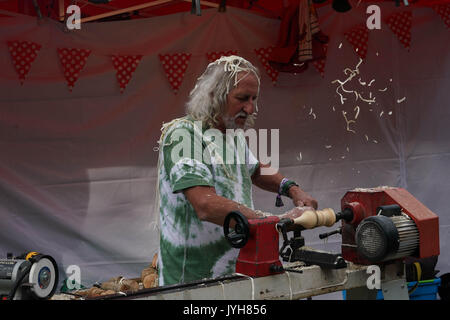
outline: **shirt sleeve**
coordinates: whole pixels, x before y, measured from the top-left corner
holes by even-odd
[[[164,161],[164,165],[169,182],[173,192],[178,192],[184,189],[195,186],[210,186],[214,187],[214,183],[212,169],[208,162],[203,161],[203,156],[208,156],[203,154],[203,149],[201,132],[196,132],[192,125],[179,125],[169,132],[164,140],[163,151]]]

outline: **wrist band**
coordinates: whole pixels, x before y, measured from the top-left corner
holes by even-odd
[[[288,190],[294,185],[297,186],[299,185],[293,181],[286,178],[283,178],[280,184],[277,197],[276,196],[276,201],[275,206],[278,207],[284,206],[283,201],[282,203],[281,195],[288,196],[289,196]]]

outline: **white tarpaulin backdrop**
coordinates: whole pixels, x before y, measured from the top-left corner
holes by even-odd
[[[450,220],[447,199],[450,189],[450,97],[450,31],[436,13],[428,8],[414,8],[410,51],[406,50],[385,23],[380,30],[370,30],[367,57],[358,67],[359,74],[346,85],[346,90],[357,90],[364,97],[375,97],[377,102],[369,104],[348,94],[342,105],[333,79],[346,80],[345,67],[354,70],[360,60],[343,35],[347,29],[366,20],[365,7],[341,15],[325,7],[318,10],[322,29],[330,38],[324,79],[312,65],[302,74],[280,74],[274,87],[253,50],[276,44],[280,22],[230,8],[223,14],[214,9],[202,11],[202,17],[185,13],[132,21],[82,24],[81,30],[66,32],[60,24],[46,19],[40,23],[31,17],[0,18],[0,254],[39,251],[53,256],[59,264],[62,280],[69,265],[79,265],[84,286],[116,276],[137,277],[156,251],[158,236],[153,224],[156,148],[162,123],[184,114],[184,103],[196,79],[207,65],[206,51],[235,50],[261,69],[262,81],[257,128],[280,129],[280,170],[318,200],[321,208],[330,207],[340,211],[340,199],[347,191],[356,187],[397,186],[405,188],[439,216],[441,253],[437,268],[443,272],[450,272],[449,238]],[[92,52],[72,92],[68,90],[56,50],[62,47],[88,48]],[[40,43],[42,47],[23,85],[19,82],[6,41],[25,40]],[[177,52],[193,54],[178,94],[173,93],[157,55]],[[112,54],[139,54],[143,57],[124,93],[120,93],[111,59]],[[307,244],[322,249],[340,251],[340,236],[333,236],[325,243],[317,237],[324,229],[304,232]],[[275,195],[254,189],[255,206],[263,211],[281,212],[292,207],[286,198],[284,210],[274,209]],[[395,6],[386,4],[380,13],[384,16],[394,11]],[[343,111],[349,120],[356,117],[357,105],[360,109],[357,119],[347,127]]]

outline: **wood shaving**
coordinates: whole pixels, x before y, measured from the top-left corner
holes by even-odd
[[[358,106],[357,105],[354,109],[355,112],[356,110],[356,113],[354,119],[356,120],[358,117],[360,111],[360,107]]]

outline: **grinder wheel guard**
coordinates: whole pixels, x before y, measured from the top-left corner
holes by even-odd
[[[250,234],[250,230],[247,218],[241,213],[237,211],[232,211],[225,217],[223,228],[225,237],[232,247],[237,248],[242,248],[247,242],[249,238]],[[234,227],[234,230],[230,231],[230,224],[233,219],[236,223]]]

